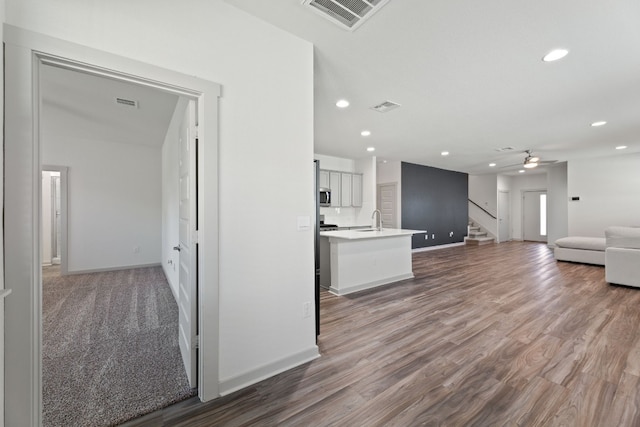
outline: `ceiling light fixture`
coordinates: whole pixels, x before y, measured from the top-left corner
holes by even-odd
[[[448,151],[444,151],[440,153],[442,154],[440,155],[444,156],[448,156],[450,153]]]
[[[372,152],[375,151],[375,147],[368,147],[367,150],[368,152]]]
[[[629,147],[622,145],[621,146],[617,146],[616,149],[617,150],[623,150]]]
[[[361,132],[361,136],[366,137],[371,135],[371,132],[368,130],[364,130]]]
[[[349,106],[350,105],[349,101],[348,101],[344,99],[341,99],[336,102],[336,106],[339,108],[345,108]]]
[[[495,167],[496,165],[496,163],[491,163],[490,162],[489,167]]]
[[[564,49],[554,49],[545,55],[542,59],[545,62],[551,62],[556,61],[565,57],[569,52],[568,50]]]
[[[520,170],[517,172],[521,173],[525,173],[525,170]]]
[[[540,161],[540,158],[536,156],[532,156],[531,154],[531,150],[526,150],[527,157],[526,155],[524,162],[524,167],[527,168],[534,168],[538,166],[538,162]]]
[[[592,128],[593,127],[597,127],[602,126],[608,123],[605,121],[598,121],[596,122],[591,123]]]

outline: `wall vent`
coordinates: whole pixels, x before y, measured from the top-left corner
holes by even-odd
[[[117,104],[128,107],[134,108],[138,108],[138,101],[122,98],[116,97],[115,100]]]
[[[380,9],[390,1],[388,0],[302,0],[302,4],[317,13],[346,30],[353,31],[365,22]]]
[[[370,107],[373,110],[377,111],[381,113],[385,113],[396,108],[400,107],[400,104],[390,101],[384,101],[383,103]]]

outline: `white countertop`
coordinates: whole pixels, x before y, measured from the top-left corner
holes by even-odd
[[[371,229],[328,231],[320,232],[320,236],[323,237],[351,240],[372,239],[410,235],[427,232],[422,230],[398,229],[394,229],[386,228],[381,231],[374,230],[370,231]]]

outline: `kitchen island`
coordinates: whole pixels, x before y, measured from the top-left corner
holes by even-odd
[[[320,233],[320,285],[337,295],[343,295],[414,277],[412,270],[411,243],[411,236],[425,231],[400,229],[384,229],[379,231],[375,229],[358,229],[341,231],[328,231]]]

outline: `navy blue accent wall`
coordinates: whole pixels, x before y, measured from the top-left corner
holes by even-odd
[[[468,174],[425,166],[402,162],[401,167],[401,186],[402,228],[423,230],[427,230],[428,240],[423,233],[414,235],[412,241],[412,248],[417,248],[462,242],[467,233],[468,215]]]

